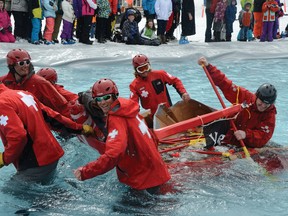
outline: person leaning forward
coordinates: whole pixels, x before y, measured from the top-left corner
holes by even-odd
[[[243,141],[247,147],[256,148],[262,148],[271,138],[275,129],[276,113],[277,113],[275,105],[277,94],[276,88],[271,83],[265,83],[260,86],[255,93],[251,92],[244,88],[236,85],[226,77],[227,76],[214,66],[209,63],[205,57],[202,57],[198,59],[198,64],[206,67],[216,86],[220,88],[227,100],[233,104],[237,104],[245,102],[249,107],[244,109],[237,115],[235,122],[236,127],[238,130],[234,131],[229,129],[223,141],[223,144],[232,144],[240,147],[239,139]]]
[[[78,180],[84,180],[92,178],[105,173],[116,167],[117,175],[120,182],[127,185],[136,190],[145,190],[151,193],[158,189],[161,185],[167,182],[170,178],[170,174],[157,149],[156,144],[152,134],[149,130],[143,119],[139,113],[139,105],[135,101],[118,97],[118,90],[116,85],[111,79],[102,79],[94,83],[92,90],[92,96],[106,117],[107,121],[106,120],[108,135],[106,141],[106,145],[105,152],[98,159],[87,164],[75,170],[74,174]]]

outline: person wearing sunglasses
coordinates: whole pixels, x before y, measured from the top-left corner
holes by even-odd
[[[109,79],[100,79],[92,86],[92,96],[95,101],[105,116],[107,129],[108,133],[105,145],[106,145],[105,151],[98,159],[87,164],[75,170],[74,174],[78,180],[84,180],[92,178],[105,173],[116,167],[117,176],[120,182],[127,185],[136,190],[145,190],[152,194],[158,191],[159,187],[170,179],[170,175],[165,164],[162,159],[157,149],[155,141],[152,134],[145,123],[143,118],[139,114],[139,105],[135,101],[118,97],[119,92],[115,83]]]
[[[8,88],[16,90],[25,90],[31,92],[40,102],[67,117],[70,117],[70,113],[69,109],[68,102],[54,87],[50,82],[39,76],[35,75],[34,67],[31,61],[31,57],[27,51],[23,49],[13,49],[7,53],[6,59],[9,71],[5,76],[0,77],[0,81],[2,81]]]
[[[21,180],[34,181],[43,183],[52,180],[59,160],[63,156],[64,152],[52,133],[49,126],[56,130],[65,128],[68,132],[78,134],[82,133],[88,135],[90,128],[81,124],[78,124],[54,111],[41,103],[30,93],[26,91],[14,90],[9,89],[2,83],[0,83],[0,133],[2,141],[4,145],[4,152],[0,152],[0,168],[7,166],[12,163],[16,167],[17,173],[15,177]],[[49,125],[45,121],[49,119]]]
[[[224,75],[217,67],[210,64],[204,56],[198,59],[198,64],[205,67],[216,85],[220,88],[227,100],[233,104],[237,104],[246,102],[249,106],[241,111],[237,116],[235,120],[235,124],[237,129],[236,131],[229,129],[224,138],[223,144],[231,144],[239,147],[241,146],[239,140],[243,140],[246,146],[252,148],[260,148],[266,145],[271,138],[275,129],[276,115],[277,111],[275,105],[274,106],[277,96],[277,91],[273,84],[267,83],[261,84],[255,93],[251,92],[244,88],[236,85]]]
[[[158,108],[158,105],[164,103],[168,107],[172,106],[172,102],[167,89],[166,85],[172,85],[176,90],[180,96],[184,101],[189,101],[190,97],[180,79],[176,77],[171,75],[163,70],[153,70],[151,67],[150,62],[147,56],[142,54],[138,54],[133,58],[132,62],[135,72],[134,71],[135,79],[131,83],[129,87],[131,92],[130,98],[138,103],[140,99],[141,104],[144,109],[150,109],[153,116]]]

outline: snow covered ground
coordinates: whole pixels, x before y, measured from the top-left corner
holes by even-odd
[[[236,38],[239,30],[238,20],[234,22],[234,32],[232,36],[232,42],[208,43],[204,43],[204,39],[206,24],[205,12],[202,18],[202,0],[195,0],[196,35],[188,37],[191,43],[186,45],[179,45],[176,40],[166,45],[162,45],[158,47],[132,45],[128,45],[110,42],[104,44],[100,44],[96,42],[91,46],[77,43],[73,45],[63,45],[59,44],[53,45],[32,45],[26,42],[17,42],[14,44],[0,43],[0,75],[8,72],[1,69],[6,67],[5,55],[13,48],[21,48],[25,49],[30,53],[35,66],[44,67],[62,64],[70,62],[74,64],[84,59],[89,59],[94,62],[119,61],[131,59],[131,57],[138,53],[142,53],[148,55],[151,59],[166,58],[168,61],[172,59],[176,62],[180,60],[182,56],[191,56],[191,60],[195,61],[201,54],[211,58],[245,58],[275,58],[280,57],[284,58],[288,56],[287,40],[276,40],[271,43],[249,42],[237,42]],[[283,31],[288,22],[288,16],[285,16],[280,19],[280,30]],[[180,25],[175,31],[175,34],[178,38],[181,33]],[[145,25],[145,19],[141,19],[140,28]],[[238,5],[237,17],[240,10],[240,2]]]

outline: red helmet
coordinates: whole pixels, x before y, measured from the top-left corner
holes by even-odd
[[[132,61],[132,65],[133,63],[134,68],[136,68],[140,66],[148,63],[150,64],[148,57],[143,54],[139,54],[135,56],[134,57]]]
[[[116,85],[111,79],[105,78],[103,79],[101,79],[94,83],[93,87],[92,88],[92,98],[97,97],[109,94],[113,94],[117,96],[119,95],[118,89]]]
[[[15,65],[17,62],[25,60],[31,60],[31,58],[29,54],[26,50],[22,49],[14,49],[10,51],[9,51],[6,57],[7,60],[7,64],[10,65]]]
[[[44,78],[48,81],[52,83],[53,84],[55,84],[56,83],[58,79],[57,72],[52,68],[43,68],[39,70],[36,74]]]

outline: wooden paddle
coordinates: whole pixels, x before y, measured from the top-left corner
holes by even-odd
[[[223,108],[226,108],[226,106],[217,89],[215,84],[208,71],[205,65],[203,63],[202,66],[206,75],[210,82],[220,102]],[[241,146],[245,154],[246,158],[250,158],[250,154],[245,145],[243,141],[244,140],[239,140]],[[230,120],[231,122],[232,127],[235,132],[237,129],[235,124],[233,120]]]

